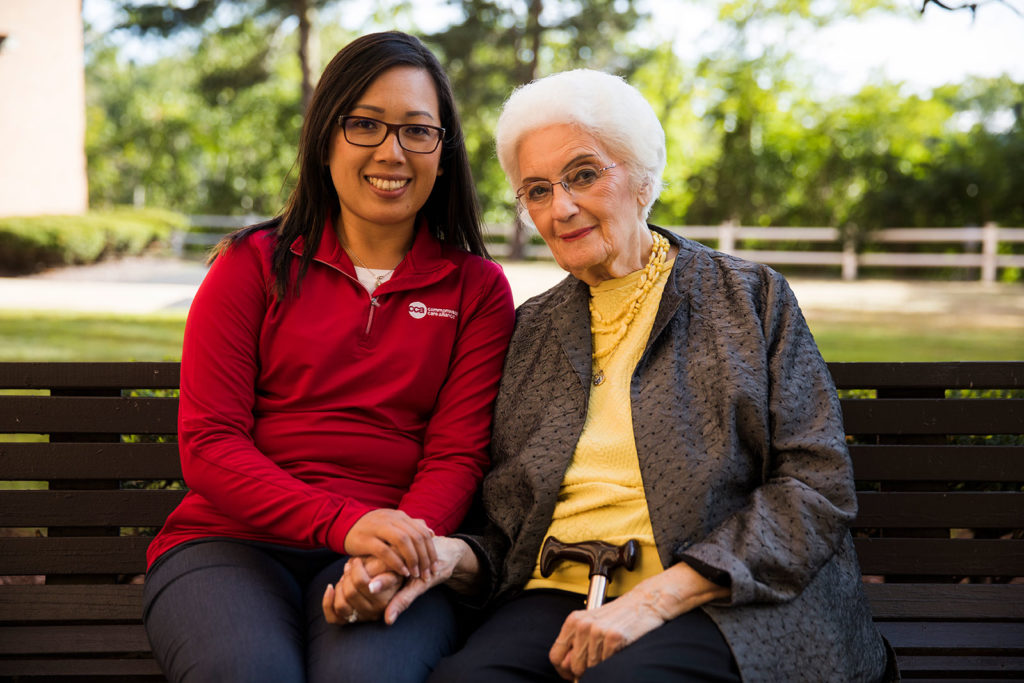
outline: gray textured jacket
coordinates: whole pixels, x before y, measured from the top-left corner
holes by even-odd
[[[770,268],[731,257],[660,230],[680,249],[646,347],[631,380],[631,408],[639,462],[656,542],[664,567],[684,561],[714,581],[732,586],[730,603],[704,606],[729,643],[745,681],[876,681],[886,668],[887,648],[871,620],[848,527],[857,510],[851,470],[835,388],[787,282]],[[572,277],[521,305],[496,405],[492,448],[493,468],[483,483],[482,498],[488,522],[486,532],[466,538],[480,557],[493,600],[513,594],[527,582],[554,511],[559,487],[585,422],[591,379],[591,343],[587,285]]]

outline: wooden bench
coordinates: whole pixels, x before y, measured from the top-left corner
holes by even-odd
[[[896,648],[905,678],[917,680],[1024,678],[1024,490],[1024,362],[985,363],[837,363],[829,366],[841,390],[854,390],[843,405],[859,489],[860,514],[854,532],[868,592],[879,627]],[[0,680],[128,681],[161,679],[140,622],[141,582],[147,537],[182,497],[182,491],[163,488],[181,476],[174,439],[179,372],[177,363],[0,363],[0,390],[17,390],[0,396],[0,577]],[[964,390],[1016,390],[1012,396],[962,398],[948,394]],[[34,490],[10,482],[34,482]]]

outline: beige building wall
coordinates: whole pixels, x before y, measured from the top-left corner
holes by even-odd
[[[84,39],[80,0],[0,0],[0,121],[0,216],[17,215],[82,213],[88,208],[85,147]]]

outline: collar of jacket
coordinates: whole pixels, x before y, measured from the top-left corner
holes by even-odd
[[[414,240],[409,252],[396,269],[391,278],[377,289],[374,294],[417,288],[432,284],[442,279],[456,268],[441,242],[433,236],[424,218],[420,217],[417,222]],[[321,238],[312,260],[344,274],[357,283],[355,266],[342,247],[335,229],[332,218],[327,216]],[[300,256],[304,253],[305,239],[300,235],[289,248],[293,254]]]
[[[586,283],[573,277],[568,277],[557,287],[561,296],[554,299],[551,310],[551,319],[562,348],[588,395],[592,378],[592,338],[589,328],[589,289]],[[690,243],[672,232],[648,223],[650,229],[666,237],[679,251],[665,287],[654,322],[638,367],[642,366],[655,341],[688,298],[688,293],[695,290],[697,274],[688,265],[696,253]],[[581,334],[580,325],[582,320],[587,326],[585,334]]]

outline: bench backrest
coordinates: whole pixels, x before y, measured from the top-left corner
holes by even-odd
[[[159,677],[140,623],[141,582],[148,538],[182,497],[175,434],[179,369],[178,363],[0,363],[0,508],[0,638],[0,679],[24,672],[85,675],[92,671],[107,679]],[[853,531],[872,607],[881,628],[899,649],[902,666],[921,672],[956,669],[948,660],[953,654],[976,670],[1024,671],[1024,582],[1024,547],[1024,362],[988,363],[832,363],[830,369],[844,397],[842,402],[858,486],[860,513]],[[962,390],[992,394],[960,396]]]
[[[857,481],[859,510],[853,533],[875,621],[901,654],[900,664],[908,675],[923,677],[1013,675],[1024,676],[1024,572],[1024,370],[1024,363],[842,363],[829,365],[841,393],[865,394],[843,400],[844,419]]]
[[[0,491],[0,576],[8,577],[0,588],[0,677],[22,675],[86,676],[93,672],[103,680],[161,678],[140,621],[141,581],[149,538],[141,534],[159,527],[184,493],[162,487],[182,477],[175,440],[179,364],[169,363],[0,363],[0,390],[16,390],[20,395],[0,395],[0,485],[17,489]]]

